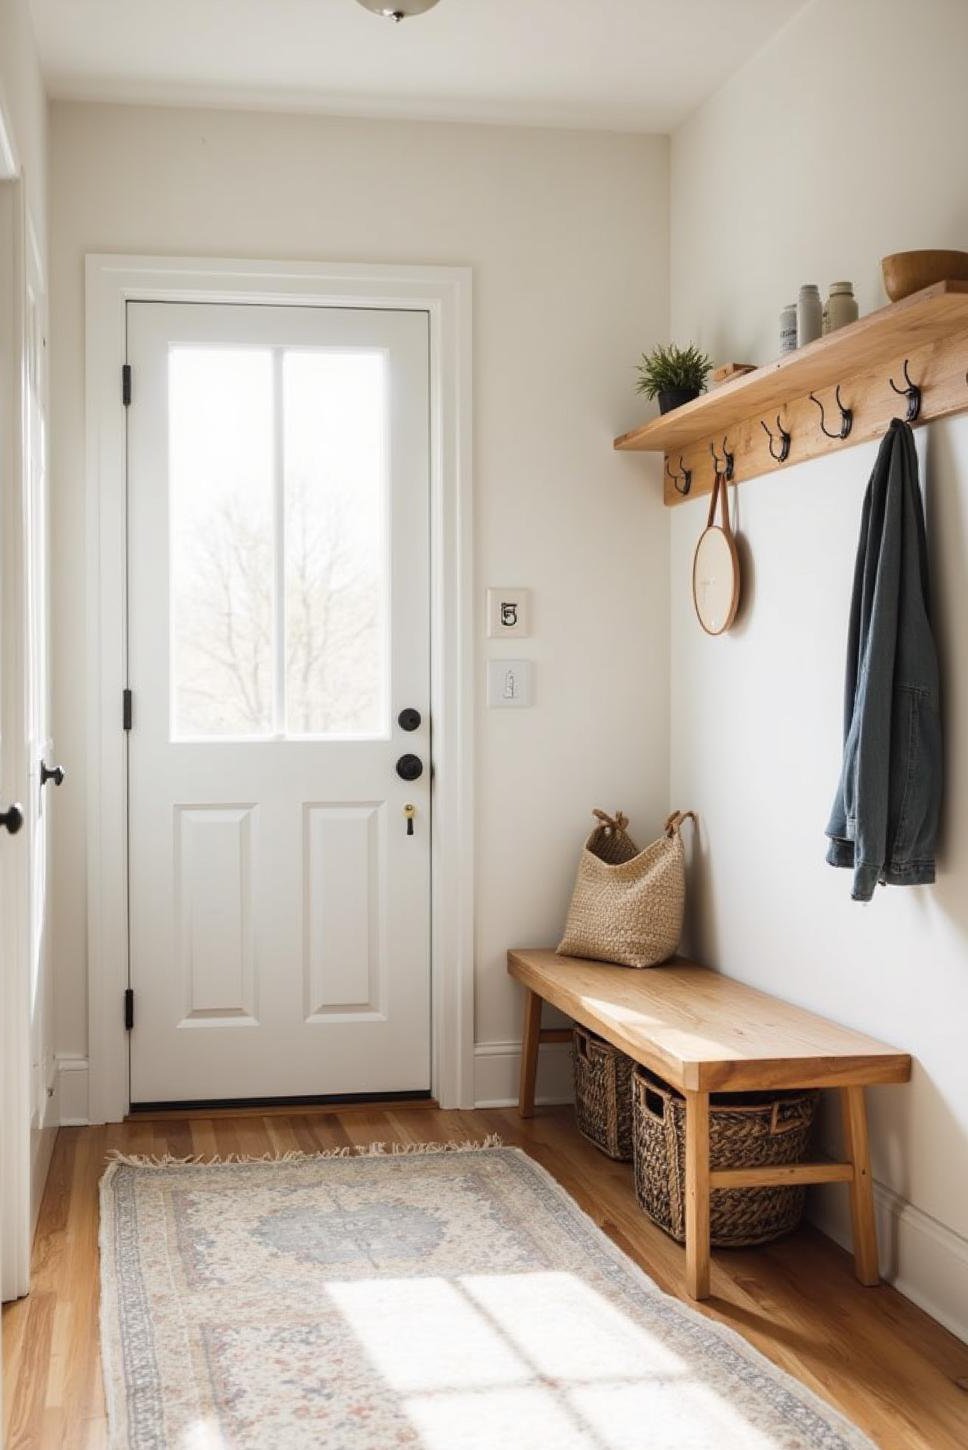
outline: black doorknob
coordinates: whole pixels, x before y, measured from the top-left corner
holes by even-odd
[[[404,780],[410,782],[417,780],[423,774],[423,764],[420,758],[414,754],[408,753],[401,756],[396,763],[396,769],[398,776]]]
[[[15,803],[10,805],[5,812],[0,813],[0,824],[12,835],[17,833],[21,829],[24,819],[22,809],[19,804]]]
[[[56,786],[60,786],[65,778],[66,773],[60,765],[49,767],[42,760],[40,770],[40,782],[42,787],[49,781],[53,781]]]
[[[420,712],[413,708],[408,707],[402,710],[398,716],[398,723],[401,729],[407,732],[412,732],[419,728],[422,718]]]

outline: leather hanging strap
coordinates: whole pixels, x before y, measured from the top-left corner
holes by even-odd
[[[729,512],[728,487],[728,480],[725,473],[720,473],[717,467],[714,485],[711,495],[707,523],[707,528],[713,527],[718,503],[722,499],[722,529],[728,536],[732,533]]]

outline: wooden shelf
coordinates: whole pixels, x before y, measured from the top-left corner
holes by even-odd
[[[853,409],[854,421],[847,445],[883,434],[893,416],[904,415],[905,401],[890,390],[890,376],[901,382],[902,363],[909,358],[911,377],[922,389],[921,422],[968,408],[968,283],[951,281],[933,285],[754,371],[741,376],[613,440],[616,450],[663,452],[676,472],[681,464],[694,472],[689,497],[710,491],[714,476],[710,442],[722,457],[724,437],[734,457],[734,476],[737,482],[845,446],[839,439],[827,439],[820,429],[820,411],[808,398],[811,391],[822,395],[830,427],[838,421],[832,390],[840,383],[844,405]],[[761,419],[776,433],[777,414],[785,411],[784,426],[793,435],[789,459],[782,464],[771,458]],[[685,501],[666,476],[666,502]]]

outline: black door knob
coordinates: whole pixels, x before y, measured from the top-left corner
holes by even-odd
[[[66,773],[60,765],[49,767],[42,760],[40,770],[40,782],[42,787],[46,785],[48,781],[53,781],[56,786],[60,786],[65,778]]]
[[[414,754],[408,753],[401,756],[396,763],[396,770],[401,779],[410,782],[417,780],[423,774],[423,764],[420,758]]]
[[[419,728],[422,718],[420,712],[413,708],[408,707],[402,710],[398,716],[398,723],[401,729],[407,732],[412,732]]]
[[[19,804],[15,803],[10,805],[5,812],[0,813],[0,824],[12,835],[17,833],[21,829],[24,819],[22,809]]]

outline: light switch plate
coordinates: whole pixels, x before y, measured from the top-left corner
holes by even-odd
[[[530,590],[525,588],[488,588],[487,593],[487,632],[489,638],[517,637],[521,638],[530,636]]]
[[[531,660],[494,659],[487,661],[487,703],[489,708],[525,708],[531,706],[533,698],[533,665]]]

